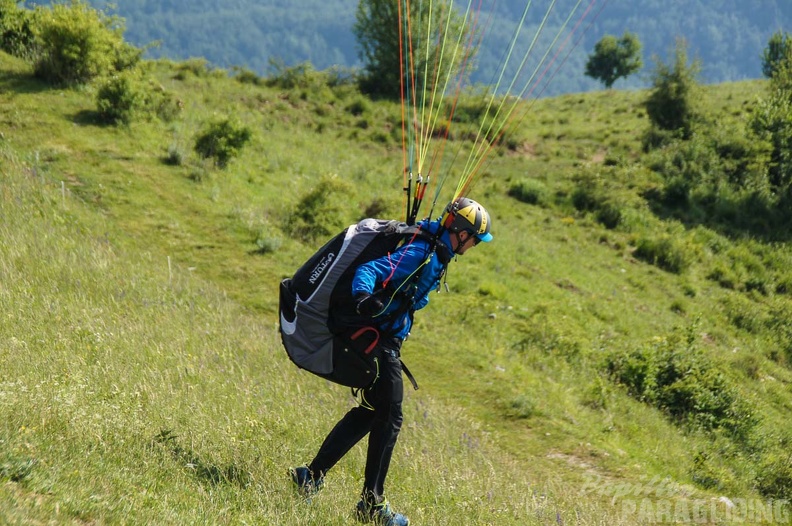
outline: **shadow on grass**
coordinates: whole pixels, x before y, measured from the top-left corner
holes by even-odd
[[[81,110],[73,115],[72,122],[80,126],[112,127],[115,124],[103,120],[98,111],[92,110]]]
[[[21,94],[34,94],[49,91],[55,89],[49,84],[41,80],[36,78],[30,72],[8,71],[0,71],[0,91]]]
[[[235,484],[241,487],[249,485],[249,474],[232,463],[224,467],[208,463],[192,450],[183,447],[177,443],[177,436],[170,430],[163,430],[154,437],[152,445],[159,445],[167,449],[176,462],[189,469],[200,482],[211,485],[230,484]]]
[[[712,196],[704,196],[696,199],[688,197],[681,199],[668,198],[658,188],[642,193],[653,213],[662,220],[677,220],[689,228],[700,226],[708,228],[730,239],[752,238],[768,243],[779,242],[784,243],[792,240],[792,195],[784,195],[774,207],[754,196],[732,199],[717,198]]]

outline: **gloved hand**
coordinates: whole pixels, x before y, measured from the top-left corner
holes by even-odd
[[[380,299],[373,295],[365,293],[359,293],[355,296],[356,302],[356,310],[358,314],[370,317],[380,313],[384,309],[384,305]]]

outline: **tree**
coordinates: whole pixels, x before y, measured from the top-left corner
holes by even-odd
[[[697,77],[701,67],[697,60],[688,66],[686,43],[680,38],[676,44],[674,65],[670,66],[658,61],[653,76],[653,87],[645,104],[652,125],[661,130],[677,133],[684,139],[689,139],[692,134],[692,129],[696,116],[693,106],[694,92],[698,84]]]
[[[757,138],[770,146],[770,157],[768,165],[768,178],[773,192],[789,201],[792,197],[792,39],[785,37],[783,41],[778,32],[774,37],[778,36],[777,42],[786,42],[787,48],[782,52],[777,48],[776,62],[772,63],[772,70],[768,86],[769,96],[759,100],[749,122],[750,128]],[[767,49],[773,49],[772,45]]]
[[[360,0],[353,29],[359,45],[359,55],[364,64],[364,72],[361,82],[362,89],[372,94],[392,98],[399,98],[402,90],[401,73],[409,68],[420,86],[427,88],[437,85],[443,87],[448,79],[462,73],[463,65],[468,69],[476,50],[472,44],[472,25],[457,11],[451,8],[453,4],[447,0],[432,2],[406,2],[402,0]],[[412,45],[406,43],[405,36],[408,32],[412,37]],[[412,66],[406,69],[404,56],[411,60]],[[404,41],[401,48],[408,50],[403,53],[400,49],[400,39]],[[408,73],[404,72],[404,79],[408,86]]]
[[[785,61],[789,61],[792,56],[792,35],[778,31],[772,35],[762,55],[762,70],[765,77],[769,78],[773,77],[780,64]]]
[[[637,71],[643,66],[641,55],[641,44],[636,35],[626,32],[620,39],[608,34],[595,44],[594,52],[590,55],[586,64],[585,74],[590,77],[601,81],[609,90],[617,79],[624,78]]]

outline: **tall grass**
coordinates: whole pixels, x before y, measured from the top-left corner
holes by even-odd
[[[348,524],[361,481],[364,451],[358,448],[330,474],[328,488],[309,504],[296,497],[285,474],[285,467],[308,460],[326,431],[351,402],[341,389],[299,372],[286,358],[271,320],[248,314],[218,291],[160,253],[134,247],[124,235],[111,229],[73,197],[50,184],[7,155],[0,188],[0,307],[0,520],[7,522],[210,524]],[[401,438],[390,487],[395,504],[419,524],[469,524],[541,524],[572,516],[578,524],[620,524],[595,502],[578,502],[575,493],[557,480],[536,480],[519,462],[499,450],[482,426],[463,410],[422,395],[409,396],[406,411],[412,417]]]

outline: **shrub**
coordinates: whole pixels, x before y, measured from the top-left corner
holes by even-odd
[[[173,94],[165,89],[162,85],[149,82],[144,92],[144,105],[147,113],[155,116],[165,122],[170,122],[176,119],[180,115],[183,108],[183,102]]]
[[[662,234],[656,237],[651,237],[643,236],[638,239],[633,255],[637,258],[657,266],[667,271],[677,274],[681,273],[687,269],[692,262],[692,258],[686,246],[679,240],[667,234]]]
[[[776,284],[775,289],[776,294],[792,294],[792,276],[782,276]]]
[[[757,479],[757,488],[762,495],[768,498],[773,498],[782,499],[787,498],[792,492],[792,458],[787,452],[779,451],[774,455],[770,456],[759,471]]]
[[[763,311],[759,306],[743,295],[733,295],[726,297],[723,301],[724,311],[730,323],[735,327],[752,334],[758,335],[762,332],[769,322],[767,317]]]
[[[670,143],[662,150],[652,155],[651,159],[650,168],[664,177],[667,183],[666,194],[672,193],[675,197],[668,202],[672,203],[677,199],[681,199],[683,193],[685,203],[691,191],[712,178],[717,178],[721,171],[718,156],[709,141],[702,137],[697,136],[688,141],[675,140]],[[678,189],[668,189],[674,185]]]
[[[130,124],[138,115],[155,116],[167,122],[172,121],[181,112],[181,102],[165,90],[162,86],[151,83],[146,84],[139,78],[138,74],[132,71],[124,71],[110,77],[102,82],[97,92],[97,109],[101,121],[113,124]]]
[[[257,85],[262,83],[261,78],[254,72],[246,68],[238,67],[231,68],[234,72],[234,79],[243,84],[252,84]]]
[[[535,205],[547,205],[549,198],[549,192],[546,186],[541,182],[534,179],[526,178],[511,185],[508,191],[508,195],[524,203]]]
[[[508,417],[515,419],[528,419],[538,414],[536,402],[528,396],[524,394],[518,395],[508,403],[506,410]]]
[[[615,229],[622,221],[622,211],[620,206],[611,200],[607,200],[597,211],[596,216],[597,221],[607,228],[610,229]]]
[[[35,38],[33,15],[31,11],[18,8],[16,0],[0,0],[0,50],[4,51],[10,54],[18,57],[27,58],[33,54]]]
[[[176,66],[177,72],[174,78],[178,80],[185,80],[190,75],[197,77],[208,77],[211,71],[211,69],[207,60],[203,58],[192,58],[181,62]]]
[[[345,93],[351,93],[356,92],[356,87],[358,82],[357,75],[357,70],[353,68],[335,65],[323,71],[328,86],[335,89],[335,93],[342,95]]]
[[[787,302],[780,302],[777,306],[772,309],[765,323],[768,330],[771,335],[777,350],[774,353],[773,359],[780,362],[783,361],[788,365],[792,365],[792,324],[788,323],[792,315],[792,306]]]
[[[369,105],[366,98],[360,95],[350,102],[345,108],[347,112],[354,116],[360,116],[364,114],[368,109]]]
[[[292,90],[296,88],[308,88],[322,82],[320,81],[321,74],[315,70],[309,62],[290,67],[279,61],[275,60],[270,60],[270,68],[274,71],[272,75],[266,79],[266,84],[271,87],[275,87],[288,90]]]
[[[571,197],[573,206],[580,212],[587,212],[596,210],[605,202],[605,197],[599,187],[595,184],[590,184],[586,181],[580,181],[576,186]]]
[[[35,64],[35,74],[46,81],[55,84],[75,84],[86,83],[99,76],[130,68],[139,61],[142,51],[131,46],[123,41],[123,27],[119,18],[108,16],[102,12],[95,10],[81,0],[72,0],[70,4],[55,4],[50,9],[38,8],[38,18],[37,58]]]
[[[97,109],[101,121],[112,124],[130,124],[136,114],[143,108],[145,97],[137,79],[129,73],[123,73],[113,76],[106,80],[97,91]]]
[[[707,431],[722,429],[728,431],[736,438],[745,439],[758,422],[747,402],[731,380],[695,346],[697,336],[692,326],[684,333],[677,331],[667,338],[656,339],[651,345],[625,353],[612,353],[605,358],[604,369],[613,381],[625,387],[630,395],[659,409],[680,425]]]
[[[215,165],[221,168],[226,167],[229,161],[238,155],[242,147],[251,139],[252,131],[248,128],[235,120],[228,118],[210,123],[196,138],[194,149],[203,159],[214,159]]]
[[[292,233],[301,238],[309,241],[319,238],[326,238],[336,234],[348,224],[350,214],[347,205],[351,188],[349,184],[333,175],[323,177],[313,189],[302,197],[289,217],[287,227]]]
[[[677,134],[673,131],[663,130],[656,127],[652,126],[645,133],[641,138],[642,148],[645,153],[655,149],[659,149],[671,143],[677,139]]]
[[[723,265],[718,264],[710,271],[706,275],[707,279],[717,282],[722,287],[728,289],[736,289],[739,278],[731,268]]]
[[[168,148],[166,156],[162,159],[165,164],[173,166],[181,166],[184,162],[185,156],[183,152],[180,147],[176,144],[171,144]]]
[[[255,243],[257,248],[254,253],[261,254],[267,254],[277,252],[280,248],[282,244],[282,240],[278,237],[274,237],[269,234],[261,231],[256,238]]]
[[[706,451],[698,451],[695,456],[691,470],[691,475],[694,482],[701,487],[709,489],[715,489],[727,487],[734,481],[734,474],[720,462],[720,455],[710,453]]]
[[[792,191],[792,94],[779,90],[764,100],[760,100],[757,108],[750,120],[750,127],[755,137],[769,145],[770,149],[768,168],[768,178],[771,189],[778,194],[787,195]]]

